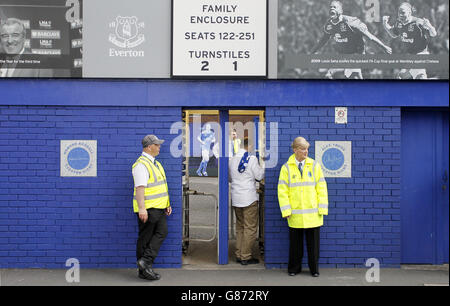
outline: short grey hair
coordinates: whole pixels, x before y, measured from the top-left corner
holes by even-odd
[[[22,33],[25,38],[26,32],[26,28],[22,20],[15,18],[9,18],[0,23],[0,30],[6,25],[8,26],[16,24],[20,25],[22,28]]]

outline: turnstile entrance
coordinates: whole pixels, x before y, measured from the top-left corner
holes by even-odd
[[[227,198],[225,203],[219,194],[219,177],[223,180],[223,176],[219,176],[219,159],[221,154],[226,154],[228,158],[233,155],[230,144],[225,142],[225,150],[220,146],[224,139],[227,139],[233,129],[237,131],[239,137],[247,137],[252,140],[253,147],[257,150],[253,153],[259,157],[261,163],[264,163],[265,139],[264,111],[229,111],[228,122],[220,122],[219,110],[183,110],[184,127],[183,132],[183,210],[182,214],[183,226],[183,242],[182,246],[184,267],[190,266],[192,267],[219,264],[219,248],[222,247],[222,264],[223,258],[224,243],[228,254],[228,263],[237,265],[234,258],[235,228],[234,212]],[[260,210],[259,219],[258,243],[261,262],[264,252],[264,187],[263,182],[258,182],[259,204]],[[228,224],[223,223],[219,224],[220,211],[224,211],[224,206],[219,205],[226,205],[229,218]],[[219,239],[219,232],[228,231],[228,236],[224,239]],[[225,131],[227,137],[223,137],[222,131]]]

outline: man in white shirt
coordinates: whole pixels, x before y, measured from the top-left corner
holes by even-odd
[[[139,268],[139,277],[148,280],[159,280],[161,276],[157,273],[153,271],[152,266],[162,244],[168,233],[166,217],[171,215],[172,209],[170,205],[166,176],[164,169],[161,163],[154,158],[159,155],[161,145],[164,141],[153,135],[148,135],[143,138],[142,143],[143,148],[142,155],[137,159],[132,168],[132,172],[134,181],[133,208],[138,217],[138,221],[139,231],[136,250],[137,264]]]
[[[240,149],[234,157],[229,161],[229,173],[231,184],[231,191],[232,205],[234,209],[236,217],[236,261],[244,265],[259,263],[259,260],[252,256],[252,249],[256,239],[258,221],[259,217],[258,210],[258,197],[256,189],[256,181],[262,180],[264,176],[264,169],[259,166],[257,158],[248,154],[248,138],[244,138],[244,149]]]

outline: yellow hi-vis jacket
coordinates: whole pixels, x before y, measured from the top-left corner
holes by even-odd
[[[238,137],[237,139],[234,139],[233,142],[233,153],[234,155],[238,153],[239,149],[240,149],[241,141]]]
[[[319,163],[310,158],[307,158],[303,167],[303,175],[301,175],[295,161],[294,153],[289,159],[287,163],[282,166],[280,173],[278,184],[278,198],[281,211],[283,218],[289,216],[288,221],[289,227],[296,228],[311,228],[323,225],[323,215],[328,215],[328,200],[327,185],[323,175],[321,167]]]
[[[156,160],[158,167],[154,164],[152,162],[148,157],[141,155],[136,161],[133,165],[132,168],[136,167],[138,163],[142,163],[147,169],[149,174],[149,179],[145,188],[144,196],[146,209],[153,208],[164,209],[170,206],[169,196],[168,193],[168,189],[165,172],[161,164]],[[139,207],[136,198],[136,188],[134,188],[133,201],[133,208],[135,213],[139,211]]]

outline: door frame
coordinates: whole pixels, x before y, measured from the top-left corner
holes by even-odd
[[[228,153],[228,145],[221,145],[220,150],[218,175],[219,185],[218,195],[219,204],[217,226],[218,226],[217,261],[218,265],[224,265],[228,264],[229,222],[229,196],[228,165],[229,160]],[[220,135],[216,136],[220,139],[220,144],[228,144],[229,138],[228,132],[229,116],[236,115],[250,115],[259,116],[259,122],[265,122],[265,110],[242,110],[226,108],[206,109],[193,108],[193,109],[187,108],[183,110],[187,119],[191,114],[212,115],[219,115]],[[265,147],[265,136],[263,126],[259,125],[257,130],[258,140],[260,150],[263,154],[259,154],[260,162],[263,163]],[[186,149],[189,152],[184,152],[188,157],[190,153],[190,135],[189,120],[185,120],[185,129]]]

